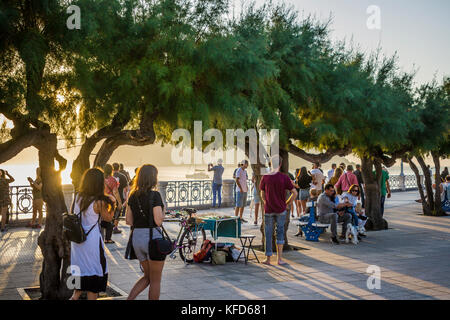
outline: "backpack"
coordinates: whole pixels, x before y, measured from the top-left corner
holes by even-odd
[[[82,226],[82,211],[78,214],[73,214],[73,209],[74,205],[72,205],[72,209],[70,213],[65,213],[63,216],[63,233],[66,239],[72,242],[78,243],[79,244],[85,242],[89,234],[98,223],[100,220],[100,215],[96,225],[95,223],[86,234]]]
[[[196,253],[194,253],[193,257],[195,262],[199,263],[204,261],[206,257],[211,250],[213,246],[212,242],[209,240],[204,240],[202,244],[201,249]]]

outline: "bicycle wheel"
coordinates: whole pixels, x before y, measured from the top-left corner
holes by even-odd
[[[193,261],[193,254],[200,250],[202,243],[206,239],[206,235],[205,230],[202,229],[198,231],[194,231],[187,228],[182,235],[180,241],[181,246],[179,249],[180,258],[188,263],[192,263]]]

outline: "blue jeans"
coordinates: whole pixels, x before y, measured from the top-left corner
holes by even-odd
[[[276,221],[276,232],[277,244],[285,244],[284,237],[284,228],[286,216],[286,211],[280,214],[272,213],[265,213],[265,256],[273,256],[272,248],[273,226]]]
[[[221,184],[217,184],[213,182],[212,184],[213,200],[213,207],[215,207],[216,203],[216,194],[218,197],[218,205],[220,208],[221,204],[221,190],[222,186]]]
[[[352,215],[352,225],[356,227],[357,229],[359,225],[359,221],[357,213],[355,212],[353,208],[349,208],[351,209],[346,209],[348,210],[346,211]]]
[[[382,195],[381,198],[381,214],[382,218],[384,214],[385,198],[387,197]]]

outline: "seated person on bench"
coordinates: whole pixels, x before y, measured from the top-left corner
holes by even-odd
[[[368,218],[361,214],[361,208],[357,208],[357,201],[360,194],[359,186],[357,185],[353,185],[349,188],[348,192],[344,192],[342,195],[342,199],[344,203],[348,202],[352,204],[352,207],[347,209],[346,211],[350,213],[352,216],[352,221],[353,226],[357,229],[359,236],[365,236],[362,231],[362,226],[363,224],[361,220],[365,221]]]
[[[319,195],[320,191],[316,189],[310,189],[309,195],[308,202],[312,202],[316,203]],[[310,209],[312,209],[308,206],[306,209],[305,215],[299,220],[301,221],[308,221],[309,219]],[[298,226],[298,232],[294,235],[297,236],[302,236],[303,232],[302,231],[300,223]],[[317,216],[317,209],[315,212],[315,219]]]
[[[319,222],[325,224],[331,224],[331,228],[332,236],[331,241],[335,244],[341,244],[337,238],[337,222],[344,222],[342,229],[342,234],[345,239],[345,235],[348,223],[351,223],[352,217],[348,212],[345,212],[345,208],[352,207],[352,203],[344,203],[336,204],[331,198],[334,192],[334,188],[332,184],[328,184],[325,186],[325,190],[319,197],[317,203],[317,207]],[[334,211],[337,209],[337,212]]]

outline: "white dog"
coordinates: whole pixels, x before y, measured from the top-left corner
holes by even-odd
[[[354,244],[358,244],[358,233],[355,227],[350,223],[348,223],[346,232],[345,237],[345,242],[348,243],[349,243],[350,239],[349,241],[350,234],[352,238],[352,243]]]

